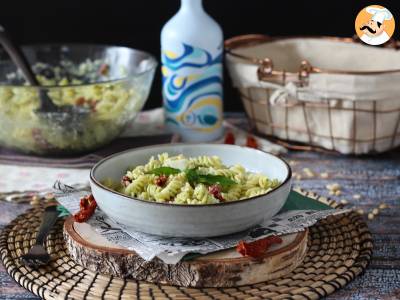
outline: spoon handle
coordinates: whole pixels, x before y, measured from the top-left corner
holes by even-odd
[[[4,48],[14,63],[21,70],[23,75],[30,85],[38,86],[39,84],[25,56],[19,48],[15,46],[10,37],[2,26],[0,24],[0,43]]]

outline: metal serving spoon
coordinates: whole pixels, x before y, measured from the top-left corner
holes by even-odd
[[[44,89],[39,89],[39,95],[40,103],[39,108],[34,112],[43,119],[47,120],[51,124],[58,125],[67,129],[75,128],[79,128],[90,112],[90,110],[84,107],[68,105],[59,106],[55,105]],[[31,86],[41,87],[25,56],[21,50],[15,44],[2,26],[0,26],[0,43],[4,48],[14,63],[21,71],[24,77]]]

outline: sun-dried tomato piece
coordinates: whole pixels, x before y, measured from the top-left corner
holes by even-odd
[[[75,100],[75,104],[79,106],[83,106],[85,104],[86,100],[84,97],[80,97]]]
[[[265,253],[272,244],[278,244],[282,243],[282,239],[278,236],[270,236],[263,239],[258,240],[253,242],[247,243],[243,241],[240,241],[237,246],[236,249],[242,256],[248,256],[257,259],[262,258]]]
[[[89,106],[94,113],[96,110],[97,103],[98,101],[91,99],[90,99],[86,102],[88,102]]]
[[[208,189],[209,193],[212,194],[212,195],[221,193],[221,189],[222,190],[220,185],[216,184],[212,185],[210,185]]]
[[[80,211],[74,215],[74,220],[79,223],[82,223],[87,221],[88,219],[89,221],[90,215],[85,211]]]
[[[249,135],[247,136],[246,145],[248,147],[258,149],[258,144],[256,140],[253,136]]]
[[[74,215],[74,217],[75,221],[81,223],[86,221],[94,214],[96,207],[97,209],[97,204],[92,194],[84,196],[80,200],[80,211]]]
[[[121,182],[123,186],[127,187],[132,181],[132,179],[125,175],[122,177],[122,178]]]
[[[155,183],[156,185],[161,187],[164,186],[168,179],[168,176],[166,175],[162,175],[158,176],[155,180]]]
[[[96,206],[96,203],[94,198],[92,194],[85,196],[80,199],[80,209],[83,210],[89,209],[94,206]]]
[[[109,74],[110,66],[107,64],[102,64],[99,69],[99,72],[100,74],[105,76]]]
[[[214,197],[222,202],[226,201],[225,200],[222,195],[221,193],[222,191],[222,187],[220,185],[216,184],[212,185],[211,184],[208,188],[209,193],[214,196]]]
[[[232,132],[227,132],[225,136],[225,138],[224,143],[227,144],[235,144],[235,137]]]

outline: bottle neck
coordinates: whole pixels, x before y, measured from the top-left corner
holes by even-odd
[[[204,12],[203,9],[202,0],[181,0],[181,4],[180,11],[183,12],[190,12],[194,13],[199,12]]]

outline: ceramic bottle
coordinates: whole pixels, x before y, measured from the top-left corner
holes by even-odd
[[[223,34],[220,27],[203,9],[202,0],[181,0],[181,6],[179,10],[164,26],[161,33],[161,54],[163,86],[162,90],[166,124],[173,131],[179,133],[185,142],[204,142],[214,140],[222,136],[223,106],[222,102],[223,96],[222,84],[223,78],[222,70],[223,47]]]

